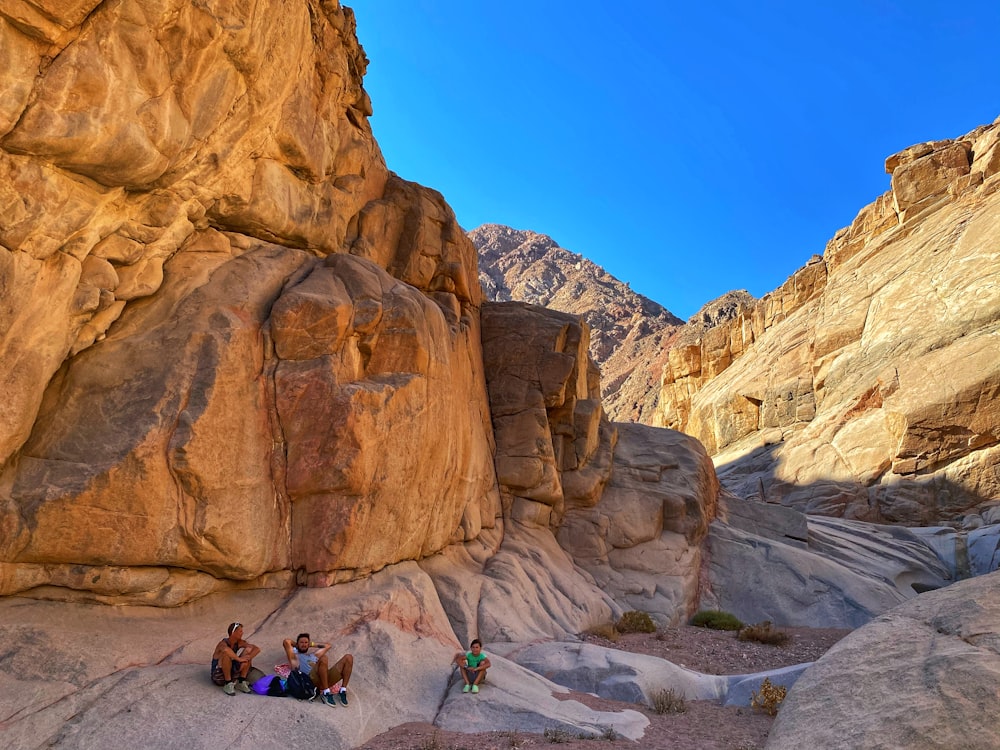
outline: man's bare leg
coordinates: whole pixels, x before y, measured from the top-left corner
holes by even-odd
[[[326,655],[318,659],[314,666],[312,673],[313,681],[321,691],[326,691],[330,688],[329,673]]]
[[[328,681],[329,685],[335,685],[339,680],[342,684],[342,687],[346,688],[349,682],[353,669],[353,655],[347,653],[329,669],[328,676]]]

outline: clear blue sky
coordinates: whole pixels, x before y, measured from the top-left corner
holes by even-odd
[[[917,142],[958,137],[1000,115],[1000,1],[850,0],[803,2],[605,2],[557,0],[511,3],[446,0],[345,0],[357,15],[359,37],[371,61],[365,83],[373,102],[372,128],[392,171],[442,192],[466,230],[492,222],[548,234],[563,247],[584,255],[684,319],[705,302],[731,289],[744,288],[759,297],[778,286],[889,185],[883,159]]]

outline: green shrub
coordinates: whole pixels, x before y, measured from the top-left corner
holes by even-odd
[[[649,614],[642,611],[626,611],[622,615],[616,625],[619,632],[624,633],[652,633],[656,632],[656,626]]]
[[[763,621],[763,622],[741,628],[737,634],[737,638],[742,641],[756,641],[764,644],[775,645],[781,645],[785,643],[789,640],[789,636],[786,632],[773,628],[771,621]]]
[[[687,709],[685,698],[683,694],[677,693],[674,689],[660,689],[654,692],[651,696],[652,709],[658,714],[677,713],[684,713]]]
[[[690,621],[691,625],[719,630],[736,631],[743,627],[743,623],[735,616],[730,613],[717,610],[702,610],[695,614]]]

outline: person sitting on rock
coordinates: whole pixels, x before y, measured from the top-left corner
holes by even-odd
[[[228,626],[228,635],[218,643],[213,654],[211,665],[211,678],[214,684],[221,686],[227,695],[235,695],[237,689],[245,693],[250,693],[251,689],[247,682],[247,676],[252,666],[252,659],[260,653],[260,648],[243,639],[243,625],[237,621]]]
[[[310,676],[313,683],[321,692],[321,701],[333,707],[336,703],[330,687],[340,682],[339,699],[342,705],[348,706],[347,688],[353,669],[353,655],[348,653],[343,656],[333,665],[329,667],[327,654],[332,644],[313,642],[308,633],[302,633],[294,640],[285,638],[283,645],[287,658],[293,669],[297,669]],[[317,651],[311,652],[314,647]]]
[[[489,658],[482,650],[482,645],[480,639],[476,639],[471,642],[469,651],[465,653],[457,653],[453,662],[459,666],[464,682],[463,692],[479,693],[479,686],[485,678],[487,670],[491,665]]]

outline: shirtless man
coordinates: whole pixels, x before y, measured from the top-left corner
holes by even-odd
[[[243,640],[243,625],[235,621],[228,626],[228,636],[218,643],[213,654],[211,668],[211,678],[214,684],[221,686],[227,695],[234,696],[237,689],[245,693],[250,693],[251,689],[246,678],[252,666],[252,659],[260,653],[259,647]]]
[[[330,687],[341,681],[339,698],[342,705],[347,706],[348,701],[346,689],[353,670],[353,655],[345,654],[333,665],[329,667],[327,654],[332,644],[313,642],[308,633],[300,633],[295,641],[284,639],[283,645],[287,658],[293,669],[297,668],[304,673],[309,675],[314,685],[321,690],[321,700],[329,706],[337,705]]]

